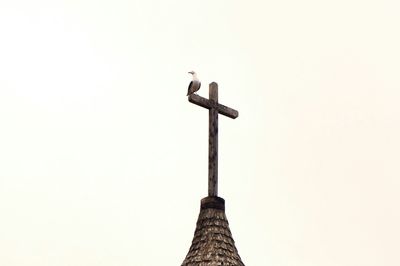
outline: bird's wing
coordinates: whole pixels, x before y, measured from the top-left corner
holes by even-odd
[[[192,81],[189,83],[188,90],[192,87],[193,83],[193,81]]]
[[[187,96],[190,94],[192,85],[193,85],[193,81],[192,80],[189,84],[188,89]]]

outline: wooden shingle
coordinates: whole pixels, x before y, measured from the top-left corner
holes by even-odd
[[[225,201],[221,198],[213,196],[210,196],[202,199],[200,213],[198,218],[194,235],[191,246],[187,255],[181,266],[244,266],[239,255],[234,242],[225,213]]]

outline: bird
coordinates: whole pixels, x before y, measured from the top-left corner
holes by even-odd
[[[197,76],[196,72],[192,71],[189,72],[189,74],[192,74],[193,79],[190,83],[188,87],[187,97],[188,96],[192,94],[193,94],[200,89],[201,85],[201,83],[197,77]]]

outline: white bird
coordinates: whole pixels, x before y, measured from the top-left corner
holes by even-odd
[[[197,76],[196,72],[192,71],[189,72],[189,74],[192,74],[193,79],[190,83],[188,87],[188,89],[187,96],[188,96],[194,93],[200,89],[201,83],[197,77]]]

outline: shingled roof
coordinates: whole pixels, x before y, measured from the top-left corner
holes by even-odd
[[[188,253],[181,266],[244,266],[239,255],[234,242],[225,213],[225,201],[221,197],[210,196],[203,199],[202,198],[200,211],[192,243]]]

